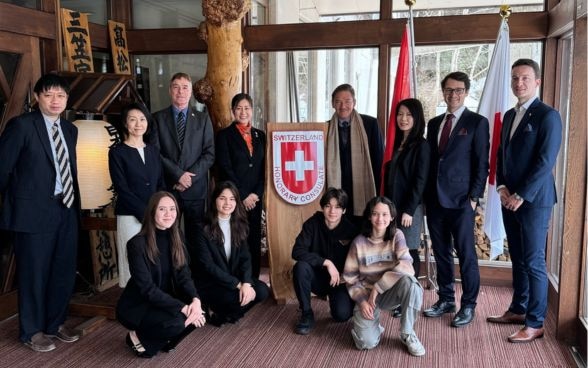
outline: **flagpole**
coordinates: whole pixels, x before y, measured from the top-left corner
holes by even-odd
[[[410,39],[410,62],[412,67],[411,72],[412,76],[411,81],[412,96],[417,97],[417,90],[416,69],[415,46],[414,30],[413,15],[412,6],[416,4],[416,0],[405,0],[405,4],[409,7],[409,17]]]

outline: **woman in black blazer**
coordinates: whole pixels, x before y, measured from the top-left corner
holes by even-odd
[[[415,277],[419,276],[420,266],[419,250],[423,218],[423,193],[429,169],[430,149],[424,137],[425,121],[422,105],[418,99],[406,99],[399,102],[396,108],[396,132],[392,160],[388,161],[385,166],[384,195],[393,201],[398,211],[397,222],[399,228],[404,233],[409,250],[413,260],[413,266],[415,270]]]
[[[252,126],[253,104],[251,97],[247,94],[241,93],[234,96],[231,105],[235,121],[228,127],[218,132],[216,140],[216,160],[220,181],[230,180],[236,185],[246,210],[249,224],[249,232],[248,243],[252,258],[252,274],[255,278],[259,277],[260,271],[261,247],[261,237],[262,199],[264,190],[265,166],[265,154],[266,136],[264,132]]]
[[[251,257],[247,245],[248,225],[244,207],[241,202],[238,190],[231,181],[217,183],[214,189],[209,202],[209,209],[203,231],[198,231],[199,235],[192,259],[192,272],[204,305],[211,315],[209,319],[211,324],[219,326],[226,322],[234,323],[244,315],[253,305],[266,299],[269,294],[269,287],[252,275]]]
[[[117,217],[117,240],[119,287],[125,287],[130,276],[126,250],[127,241],[141,230],[141,223],[147,203],[152,194],[164,187],[161,162],[158,149],[153,145],[149,145],[144,142],[144,137],[152,122],[151,116],[143,104],[133,103],[126,106],[121,113],[123,142],[112,147],[109,152],[109,169],[114,188],[117,194],[115,210]]]
[[[205,318],[198,295],[191,276],[188,264],[188,256],[179,230],[177,218],[178,205],[173,195],[167,192],[157,192],[151,198],[146,209],[146,215],[140,232],[130,240],[127,244],[131,277],[118,302],[116,310],[117,318],[121,324],[130,330],[126,338],[127,345],[140,357],[152,357],[160,350],[171,351],[178,342],[196,327],[205,325]]]

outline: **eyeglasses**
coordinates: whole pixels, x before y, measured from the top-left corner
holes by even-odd
[[[466,91],[465,88],[458,88],[454,89],[450,88],[446,88],[442,90],[444,95],[450,95],[454,93],[459,96],[463,95],[465,92]]]

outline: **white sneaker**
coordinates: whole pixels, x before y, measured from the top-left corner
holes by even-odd
[[[401,333],[400,337],[403,344],[407,346],[409,353],[414,356],[421,356],[425,355],[425,349],[424,347],[416,335],[417,334],[409,334]]]

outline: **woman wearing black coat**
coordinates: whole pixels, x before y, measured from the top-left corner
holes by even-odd
[[[216,139],[216,162],[220,181],[232,181],[237,187],[247,214],[249,226],[248,246],[251,254],[252,272],[253,277],[258,278],[260,273],[261,241],[262,199],[264,191],[265,165],[265,154],[266,136],[264,132],[252,126],[253,108],[253,102],[249,94],[241,93],[234,96],[232,100],[231,107],[235,120],[230,126],[218,132]]]
[[[219,326],[226,322],[236,322],[255,304],[265,300],[269,294],[269,287],[252,275],[251,257],[247,245],[248,226],[244,208],[235,185],[231,181],[217,183],[212,193],[204,229],[199,234],[196,245],[191,254],[192,260],[192,273],[203,303],[211,314],[210,323]]]
[[[127,345],[140,357],[151,357],[161,350],[170,351],[186,335],[195,327],[204,326],[205,319],[200,300],[192,279],[188,263],[188,256],[178,226],[177,203],[173,195],[167,192],[157,192],[151,198],[146,209],[141,231],[128,242],[127,247],[131,277],[118,302],[116,312],[118,321],[129,330],[126,339]]]
[[[424,137],[425,121],[422,105],[418,99],[406,99],[399,102],[396,109],[396,132],[392,159],[385,164],[384,193],[395,204],[398,214],[397,220],[398,228],[404,233],[409,250],[412,257],[416,278],[419,274],[420,268],[419,248],[423,222],[423,194],[429,169],[430,149]]]

